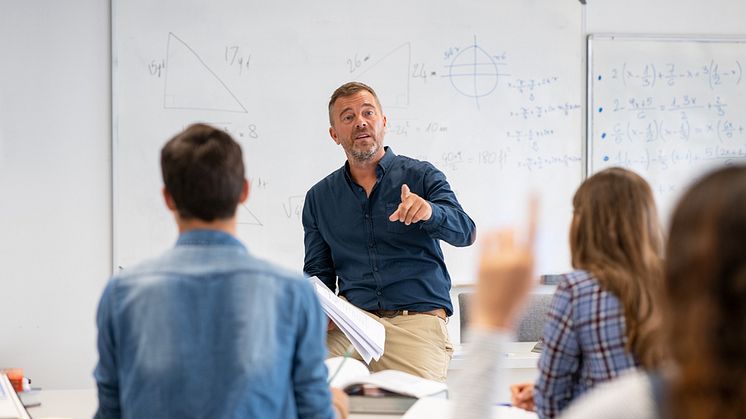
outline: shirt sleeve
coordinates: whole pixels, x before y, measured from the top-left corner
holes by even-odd
[[[300,293],[300,310],[297,330],[298,336],[295,347],[295,353],[293,363],[293,388],[299,418],[330,419],[336,417],[332,406],[331,395],[327,381],[328,373],[324,362],[326,355],[325,337],[326,333],[326,325],[321,307],[309,283],[304,282],[301,287],[303,292]]]
[[[580,349],[574,329],[573,320],[573,299],[572,290],[567,282],[563,281],[559,284],[552,301],[548,314],[547,322],[544,329],[544,346],[539,362],[539,377],[536,383],[534,397],[537,412],[540,418],[551,418],[557,416],[570,402],[574,398],[573,385],[580,363]]]
[[[468,332],[470,337],[466,352],[463,370],[455,371],[450,389],[454,402],[454,412],[458,412],[458,417],[464,419],[484,419],[492,417],[493,407],[497,390],[498,380],[502,365],[502,353],[506,343],[510,340],[510,333],[477,329],[472,329]]]
[[[323,238],[318,228],[313,197],[313,189],[306,194],[302,217],[302,222],[304,230],[304,239],[305,253],[303,270],[306,275],[311,276],[317,276],[331,290],[336,292],[336,274],[329,244]]]
[[[94,376],[97,383],[99,405],[94,419],[112,419],[121,417],[119,398],[119,386],[116,353],[116,343],[112,312],[113,284],[111,280],[102,294],[97,313],[97,323],[98,331],[97,344],[99,355],[99,360],[94,371]]]
[[[432,215],[430,219],[422,224],[422,228],[433,238],[442,240],[454,246],[461,247],[472,245],[476,238],[476,230],[475,223],[465,212],[461,206],[442,172],[431,166],[429,171],[424,175],[424,189],[426,193],[425,199],[432,205]]]

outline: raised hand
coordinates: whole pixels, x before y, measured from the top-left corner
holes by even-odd
[[[511,329],[516,316],[532,285],[534,260],[533,249],[533,243],[536,229],[537,207],[536,201],[532,200],[530,206],[530,215],[528,237],[525,243],[520,244],[516,242],[514,231],[510,228],[487,234],[483,240],[479,265],[478,280],[476,285],[475,302],[472,306],[472,314],[475,325],[491,329]]]

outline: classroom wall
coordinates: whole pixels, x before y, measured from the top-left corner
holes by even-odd
[[[53,0],[2,0],[0,8],[0,366],[23,366],[35,383],[45,388],[80,388],[93,386],[91,375],[96,360],[94,319],[97,300],[111,268],[111,174],[110,3],[102,0],[80,0],[61,2]],[[611,32],[665,34],[746,34],[742,17],[746,14],[746,3],[734,0],[713,0],[706,2],[691,0],[626,1],[588,0],[585,9],[585,33]],[[448,326],[457,341],[458,319],[454,317]]]
[[[90,387],[94,385],[91,374],[96,358],[94,316],[97,300],[111,265],[111,184],[110,49],[109,2],[100,0],[55,1],[51,0],[2,0],[0,4],[0,367],[23,367],[34,384],[47,388]]]

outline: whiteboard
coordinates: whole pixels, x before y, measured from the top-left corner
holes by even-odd
[[[746,69],[746,39],[594,35],[588,39],[588,83],[589,89],[588,122],[588,172],[593,173],[610,166],[627,167],[639,173],[651,184],[661,213],[667,219],[678,197],[695,178],[716,167],[746,161],[746,81],[743,74]]]
[[[389,124],[384,142],[398,154],[429,161],[444,172],[461,203],[481,232],[493,226],[523,220],[529,191],[538,191],[542,201],[539,263],[542,273],[569,269],[567,230],[571,215],[571,197],[582,177],[583,42],[580,4],[575,1],[538,0],[482,1],[380,1],[361,7],[348,2],[242,1],[160,1],[128,0],[113,2],[113,45],[114,267],[123,267],[159,253],[174,243],[178,232],[160,197],[159,150],[167,139],[196,120],[214,124],[230,132],[242,145],[252,193],[247,204],[238,207],[239,235],[253,253],[300,272],[303,264],[303,232],[300,220],[304,195],[312,185],[345,163],[344,151],[329,138],[327,104],[331,92],[345,81],[360,80],[376,88]],[[453,283],[472,283],[476,247],[458,249],[442,244]]]

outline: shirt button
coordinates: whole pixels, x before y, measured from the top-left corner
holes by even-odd
[[[369,245],[370,248],[373,248],[374,247],[374,243],[372,242],[370,242]]]
[[[374,272],[378,272],[378,268],[376,267],[373,268]]]
[[[368,213],[367,215],[366,213],[364,216],[365,219],[368,219],[369,217]]]
[[[383,294],[379,291],[375,293],[379,296],[380,296]]]

